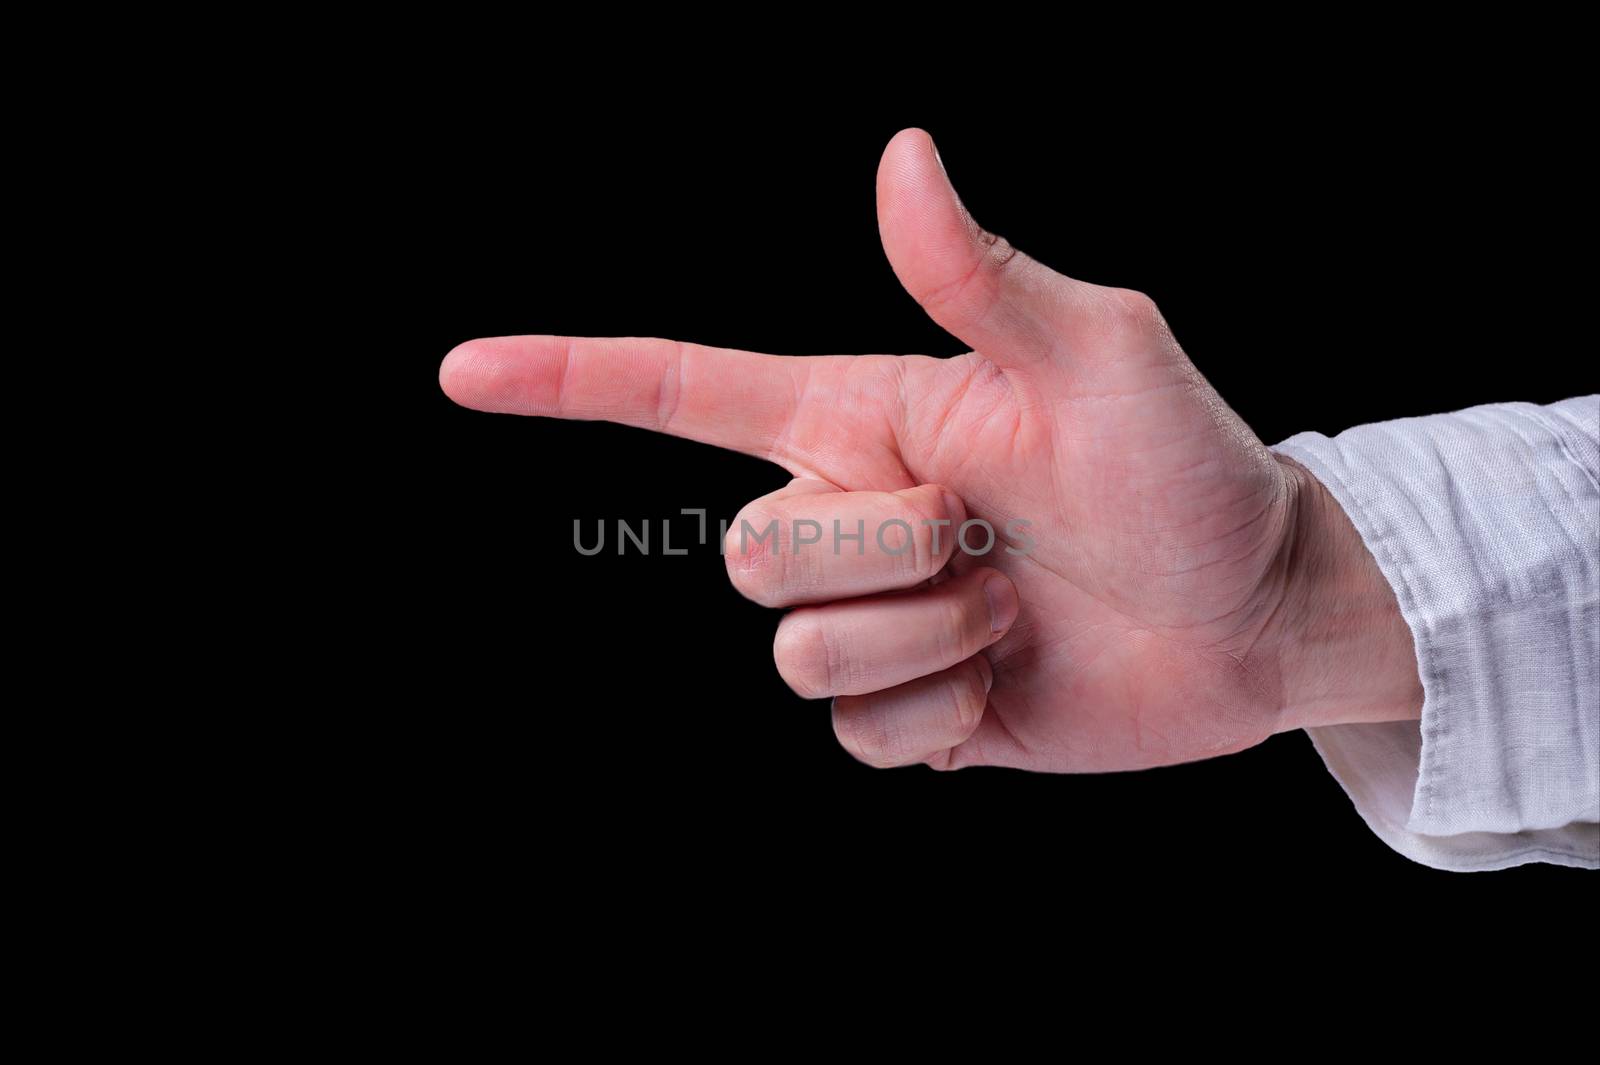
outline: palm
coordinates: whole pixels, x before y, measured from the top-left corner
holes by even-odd
[[[1147,299],[1130,292],[1087,285],[1057,275],[979,229],[949,189],[921,132],[908,130],[891,143],[879,175],[879,212],[885,247],[902,282],[936,320],[975,349],[955,359],[880,356],[783,359],[658,341],[521,338],[477,342],[443,371],[447,391],[463,402],[488,409],[618,420],[758,454],[831,491],[893,492],[921,485],[945,485],[998,531],[1020,518],[1034,544],[1027,554],[954,555],[950,573],[991,565],[1012,579],[1022,604],[1014,625],[985,653],[994,677],[986,708],[969,736],[926,759],[936,765],[996,764],[1055,770],[1117,770],[1193,759],[1244,748],[1271,733],[1272,687],[1248,652],[1273,609],[1291,498],[1281,467],[1192,367]]]
[[[826,480],[845,490],[898,489],[931,482],[949,486],[997,530],[1022,517],[1036,545],[1024,558],[996,549],[980,559],[1010,574],[1025,604],[1020,622],[990,656],[1006,682],[995,686],[983,724],[951,761],[1062,770],[1128,768],[1204,757],[1252,745],[1271,731],[1265,712],[1270,703],[1240,662],[1246,642],[1276,590],[1272,579],[1287,503],[1278,465],[1177,351],[1159,318],[1131,294],[1107,293],[1103,328],[1084,338],[1115,364],[1095,381],[1076,380],[1053,364],[1002,368],[976,351],[948,360],[881,356],[824,360],[808,374],[787,447],[819,461],[785,460],[792,473]],[[957,573],[980,562],[958,553],[950,564]],[[852,446],[829,450],[843,426]]]

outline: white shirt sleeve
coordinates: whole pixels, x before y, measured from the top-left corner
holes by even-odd
[[[1388,580],[1414,638],[1424,697],[1421,721],[1317,726],[1305,729],[1323,760],[1370,828],[1395,850],[1422,864],[1448,870],[1489,870],[1537,861],[1600,869],[1600,394],[1550,404],[1506,403],[1360,426],[1331,437],[1300,432],[1272,448],[1306,466],[1341,504]]]

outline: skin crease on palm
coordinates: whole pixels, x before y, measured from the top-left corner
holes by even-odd
[[[1135,769],[1226,754],[1305,725],[1418,718],[1423,698],[1411,638],[1388,584],[1338,505],[1307,471],[1268,450],[1200,375],[1151,301],[1137,292],[1062,277],[978,225],[960,202],[928,133],[907,128],[888,143],[877,174],[881,242],[901,283],[935,321],[973,349],[962,356],[766,356],[653,338],[506,337],[471,341],[450,352],[440,369],[441,386],[456,403],[487,411],[622,422],[742,451],[778,462],[797,480],[747,507],[731,525],[729,575],[744,594],[771,606],[796,606],[780,624],[774,648],[779,671],[801,695],[833,698],[834,729],[849,752],[871,765],[998,766],[1065,772]],[[918,530],[915,551],[830,556],[824,543],[807,558],[738,542],[739,517],[759,529],[776,517],[786,538],[799,517],[852,530],[863,516],[869,530],[891,516]],[[924,519],[984,518],[1003,536],[983,557],[952,550],[950,526],[936,555]],[[1006,553],[1004,531],[1014,518],[1029,521],[1027,554]],[[998,572],[996,610],[984,590]]]

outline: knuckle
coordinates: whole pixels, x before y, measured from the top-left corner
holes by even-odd
[[[982,269],[995,273],[1001,272],[1016,259],[1018,252],[1015,246],[1003,237],[986,229],[980,227],[978,231],[977,242],[983,253]]]
[[[752,506],[741,511],[729,528],[724,541],[724,557],[730,579],[736,589],[747,598],[767,607],[781,605],[784,591],[790,579],[790,560],[782,551],[782,524],[775,515]]]
[[[796,694],[808,699],[821,698],[831,693],[835,671],[833,652],[824,627],[814,619],[804,615],[791,614],[780,623],[774,642],[774,660],[781,677]]]
[[[942,555],[950,550],[956,527],[952,516],[947,513],[943,498],[943,489],[935,484],[913,493],[906,500],[909,507],[905,520],[911,528],[909,539],[900,557],[909,577],[919,580],[930,578],[941,567]],[[934,537],[936,528],[939,532],[940,551],[934,550]],[[931,523],[940,521],[950,522],[942,527]],[[897,528],[896,532],[905,540],[904,531]]]
[[[855,703],[835,699],[832,715],[833,726],[836,738],[842,747],[856,760],[875,768],[890,768],[901,764],[895,752],[895,742],[884,715],[858,708]]]
[[[963,733],[969,734],[978,727],[986,707],[987,693],[980,669],[974,665],[965,670],[963,677],[952,684],[950,690],[954,720]]]
[[[975,596],[967,594],[949,596],[941,605],[941,615],[937,625],[936,639],[941,661],[949,665],[953,665],[967,658],[981,647],[988,633],[987,609],[980,583]]]
[[[1154,299],[1142,292],[1132,289],[1114,288],[1108,290],[1106,313],[1108,331],[1114,335],[1143,338],[1159,331],[1163,326],[1163,317]]]
[[[872,537],[872,549],[886,556],[888,566],[897,578],[914,576],[921,564],[917,560],[918,521],[913,512],[903,512],[896,511],[868,534]]]
[[[958,659],[961,642],[959,612],[953,604],[947,600],[937,605],[937,617],[934,621],[930,635],[936,659],[942,664],[948,664]]]
[[[1139,321],[1149,321],[1155,318],[1159,313],[1154,299],[1145,293],[1137,290],[1121,288],[1111,290],[1115,302],[1120,313],[1131,319]]]

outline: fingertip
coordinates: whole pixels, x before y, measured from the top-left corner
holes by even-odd
[[[885,220],[883,216],[900,206],[910,197],[913,204],[917,201],[930,178],[945,178],[946,172],[932,137],[925,129],[910,127],[899,132],[889,141],[880,160],[878,183],[880,226]]]
[[[932,136],[926,129],[914,126],[901,129],[889,141],[885,150],[885,158],[890,158],[908,151],[915,152],[920,149],[937,154]]]
[[[446,396],[459,405],[475,410],[498,413],[531,413],[545,410],[541,405],[558,382],[551,382],[552,374],[542,337],[492,337],[473,339],[457,345],[442,360],[439,371],[439,384]]]
[[[926,307],[928,299],[953,290],[950,286],[969,276],[988,245],[977,239],[980,232],[951,182],[931,136],[919,127],[897,133],[886,150],[878,173],[877,201],[879,235],[885,252],[896,275],[911,296]],[[964,323],[948,318],[940,323],[959,332]]]
[[[474,341],[467,341],[451,349],[441,361],[438,373],[440,387],[446,396],[459,405],[470,406],[470,367],[475,357]]]

